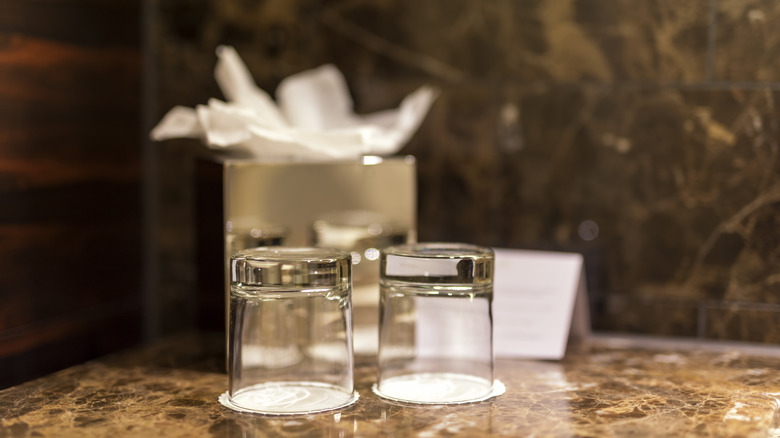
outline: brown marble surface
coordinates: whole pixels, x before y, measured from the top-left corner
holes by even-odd
[[[759,353],[733,348],[710,349],[666,344],[645,348],[597,344],[557,362],[497,359],[497,377],[507,385],[507,393],[488,402],[457,406],[412,407],[389,403],[377,398],[370,389],[376,374],[370,359],[359,359],[355,377],[361,398],[354,406],[339,412],[308,416],[272,417],[235,413],[221,406],[216,399],[227,387],[227,377],[223,370],[222,334],[191,334],[170,338],[154,345],[89,362],[0,392],[0,437],[53,436],[216,436],[264,437],[269,436],[542,436],[565,437],[606,436],[715,436],[766,437],[780,433],[780,350],[766,347]]]

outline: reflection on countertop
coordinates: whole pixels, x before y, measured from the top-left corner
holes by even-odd
[[[40,379],[0,391],[0,436],[230,436],[253,437],[278,436],[499,436],[729,436],[752,437],[780,436],[780,349],[775,347],[752,350],[729,344],[714,348],[694,344],[640,344],[624,339],[600,339],[559,362],[500,359],[496,360],[496,376],[507,385],[507,393],[490,401],[469,405],[420,407],[388,403],[376,397],[370,388],[376,377],[372,358],[358,357],[355,377],[361,398],[353,407],[334,413],[289,417],[267,417],[231,412],[217,402],[218,395],[226,390],[222,334],[192,334],[173,337],[149,346],[79,365]]]

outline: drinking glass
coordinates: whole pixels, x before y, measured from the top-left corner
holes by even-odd
[[[229,390],[219,399],[225,406],[241,411],[275,415],[306,414],[341,408],[354,403],[358,396],[353,383],[353,366],[351,295],[351,258],[348,252],[326,248],[260,247],[239,251],[231,257],[229,356]]]
[[[388,247],[380,255],[380,319],[378,361],[378,379],[373,392],[384,398],[404,402],[434,404],[465,403],[483,400],[495,396],[500,389],[494,380],[492,313],[494,253],[490,248],[458,243],[421,243]]]

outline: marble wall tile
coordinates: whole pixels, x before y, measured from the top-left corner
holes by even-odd
[[[767,342],[779,341],[771,321],[778,319],[777,308],[768,307],[759,313],[763,318],[744,318],[740,303],[773,304],[778,300],[778,168],[776,92],[769,90],[712,90],[552,87],[546,90],[515,90],[501,94],[501,98],[455,98],[442,104],[457,130],[445,122],[439,125],[434,115],[429,123],[430,145],[446,151],[431,160],[440,173],[426,176],[428,157],[420,150],[421,199],[438,199],[440,204],[421,202],[421,223],[430,225],[437,238],[457,239],[463,236],[488,244],[575,251],[585,253],[597,327],[656,334],[696,335]],[[511,136],[520,134],[521,149],[514,151],[502,145],[502,127],[491,123],[514,112],[512,93],[521,119]],[[708,300],[735,305],[718,313],[749,328],[733,322],[714,330],[710,325],[721,324],[721,319],[701,315]],[[449,212],[473,209],[486,214],[481,219],[446,219]],[[430,193],[428,182],[444,180],[460,181],[452,190]],[[633,303],[626,312],[613,309],[612,302],[625,296]],[[456,141],[435,142],[447,137],[442,131],[455,132]],[[436,166],[447,159],[455,162]],[[431,221],[428,214],[439,215]]]
[[[314,66],[312,59],[318,46],[317,29],[312,16],[318,2],[310,0],[256,2],[200,0],[158,0],[154,6],[155,23],[150,30],[151,43],[149,48],[158,74],[151,78],[159,90],[165,90],[155,95],[160,115],[174,105],[194,105],[204,103],[209,97],[222,97],[213,76],[217,47],[222,44],[232,45],[236,48],[251,71],[259,86],[272,91],[281,79],[291,74]]]
[[[777,343],[780,338],[780,327],[778,323],[778,315],[780,311],[777,306],[763,308],[754,306],[747,306],[732,305],[728,306],[719,306],[708,309],[705,316],[707,320],[707,329],[706,336],[714,339],[741,340],[763,343]]]
[[[648,2],[591,0],[573,2],[544,0],[477,2],[458,0],[444,3],[438,0],[425,0],[414,2],[392,2],[354,1],[329,2],[320,15],[328,55],[339,64],[358,74],[393,78],[402,77],[434,78],[450,83],[502,80],[537,81],[541,80],[606,82],[621,80],[690,82],[705,79],[709,2],[705,0]]]
[[[717,14],[714,65],[714,78],[721,81],[776,82],[780,79],[780,33],[776,30],[780,24],[780,3],[772,0],[717,0]]]
[[[417,155],[420,172],[420,238],[430,240],[467,240],[490,245],[574,251],[585,253],[597,326],[629,328],[642,326],[631,319],[646,317],[648,324],[657,319],[642,311],[630,316],[609,310],[609,302],[616,296],[689,302],[700,300],[767,303],[777,302],[778,265],[770,261],[780,259],[780,243],[776,232],[780,203],[775,91],[646,89],[582,87],[514,88],[495,94],[483,89],[446,89],[423,130],[405,151]],[[695,334],[697,315],[694,304],[693,313],[670,325],[693,325],[677,334]]]
[[[691,300],[657,297],[651,296],[644,298],[630,297],[616,294],[610,296],[601,312],[601,316],[594,321],[594,329],[599,330],[632,333],[638,333],[655,336],[672,336],[693,338],[701,335],[701,304],[695,300]],[[603,315],[609,315],[606,319]]]
[[[483,2],[428,0],[414,2],[311,0],[253,2],[202,0],[158,0],[151,50],[156,61],[156,111],[159,117],[174,104],[195,105],[219,94],[212,77],[215,45],[224,43],[236,46],[259,85],[272,93],[283,76],[330,61],[345,73],[358,113],[396,106],[402,97],[424,83],[439,86],[442,93],[420,129],[402,152],[417,156],[419,174],[419,236],[421,240],[458,240],[493,246],[582,252],[585,256],[595,328],[665,335],[710,337],[780,343],[778,332],[767,329],[763,338],[754,334],[780,314],[776,307],[780,294],[780,126],[777,112],[776,35],[771,30],[779,7],[770,1],[702,0],[677,1],[537,0]],[[185,301],[190,277],[186,217],[192,197],[181,184],[191,172],[183,146],[162,145],[161,157],[174,171],[163,179],[159,192],[175,212],[161,222],[170,240],[161,242],[173,283],[166,285]],[[759,309],[766,318],[750,318],[744,309]]]

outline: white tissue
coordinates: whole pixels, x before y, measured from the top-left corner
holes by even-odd
[[[319,160],[359,158],[364,155],[391,155],[398,152],[416,131],[439,93],[433,87],[423,86],[404,98],[399,107],[366,115],[355,114],[345,79],[339,70],[330,64],[289,76],[282,81],[276,91],[276,102],[264,91],[256,86],[249,71],[233,48],[228,46],[220,46],[217,51],[218,60],[215,70],[215,78],[227,102],[212,98],[207,105],[198,105],[195,109],[179,106],[172,108],[152,131],[150,136],[154,141],[175,138],[201,138],[208,147],[215,149],[239,149],[247,151],[257,158],[268,160]]]

